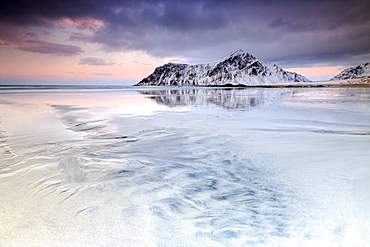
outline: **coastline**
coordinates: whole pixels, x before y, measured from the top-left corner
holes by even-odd
[[[269,84],[259,84],[249,85],[239,84],[235,85],[231,84],[217,85],[191,85],[191,87],[222,87],[243,88],[247,88],[251,87],[253,88],[257,87],[268,88],[281,88],[304,87],[358,87],[370,87],[370,78],[360,78],[358,79],[333,80],[331,81],[322,81],[310,82],[298,83],[290,84],[292,83]],[[161,85],[138,85],[136,84],[132,86],[153,86],[164,87]]]
[[[360,78],[358,79],[335,80],[329,81],[317,81],[313,82],[289,83],[263,84],[246,85],[242,84],[232,85],[234,84],[215,85],[189,85],[185,86],[161,85],[136,85],[138,84],[130,85],[73,85],[0,85],[0,93],[7,93],[15,91],[20,92],[53,92],[53,91],[57,92],[84,91],[120,91],[133,90],[131,89],[137,88],[134,90],[140,90],[143,88],[162,88],[166,87],[181,88],[201,88],[199,87],[208,88],[306,88],[339,87],[370,87],[370,78]]]

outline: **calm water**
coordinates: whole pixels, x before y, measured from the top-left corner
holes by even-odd
[[[370,246],[370,88],[272,89],[154,88],[125,87],[121,88],[1,88],[0,94],[0,246]]]

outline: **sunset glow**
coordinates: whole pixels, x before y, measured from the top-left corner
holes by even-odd
[[[327,67],[319,67],[299,68],[290,68],[284,69],[291,72],[295,72],[299,74],[301,74],[309,78],[315,79],[318,80],[323,80],[331,78],[340,73],[344,68],[341,66],[331,66]]]
[[[0,40],[0,46],[3,45],[7,45],[7,42],[6,42],[2,40]]]
[[[92,18],[70,19],[72,18],[62,18],[60,22],[65,23],[76,27],[83,30],[88,29],[96,30],[97,29],[103,26],[104,24],[102,20],[100,20]]]

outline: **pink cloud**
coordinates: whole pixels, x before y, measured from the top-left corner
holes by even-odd
[[[107,63],[104,59],[92,57],[86,57],[84,58],[80,58],[80,62],[79,65],[83,65],[98,66],[112,66],[116,63]]]
[[[82,49],[80,47],[72,45],[66,45],[54,43],[38,40],[26,40],[19,44],[18,45],[17,49],[24,51],[39,53],[44,54],[49,54],[61,56],[67,56],[76,55],[82,53]]]
[[[76,27],[79,29],[84,30],[89,29],[87,30],[95,31],[101,27],[105,26],[104,25],[104,22],[100,20],[92,18],[82,18],[76,19],[68,18],[64,18],[60,20],[62,21],[60,22],[65,23]]]

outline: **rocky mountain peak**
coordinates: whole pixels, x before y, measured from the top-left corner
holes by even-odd
[[[224,58],[223,60],[225,60],[229,58],[235,57],[246,58],[244,57],[249,57],[255,59],[257,59],[254,56],[240,49],[236,51],[231,53],[225,57]]]
[[[258,60],[254,56],[240,49],[236,51],[231,53],[223,58],[219,62],[229,61],[230,62],[234,62],[239,60],[243,60],[251,62],[251,61]]]

